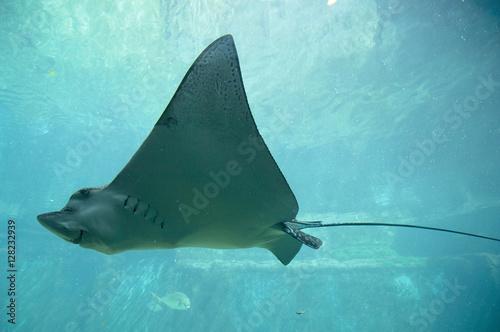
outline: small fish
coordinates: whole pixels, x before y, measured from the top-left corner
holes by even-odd
[[[161,298],[156,295],[155,293],[151,292],[153,296],[159,302],[161,302],[165,304],[172,309],[179,310],[185,310],[189,308],[190,308],[190,300],[184,293],[173,291],[172,292],[168,294]]]
[[[305,313],[305,312],[306,311],[302,310],[296,313],[297,315],[301,315]]]

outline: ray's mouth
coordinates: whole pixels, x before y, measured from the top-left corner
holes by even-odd
[[[48,213],[37,215],[37,219],[40,223],[43,226],[53,233],[60,237],[66,241],[74,244],[78,244],[82,241],[83,237],[83,230],[75,229],[71,226],[64,213],[58,212],[52,212]]]

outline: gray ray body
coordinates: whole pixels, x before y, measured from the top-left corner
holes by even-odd
[[[312,247],[320,247],[321,241],[302,232],[293,224],[298,210],[296,199],[258,131],[249,108],[242,80],[237,53],[231,35],[226,35],[215,41],[204,50],[188,71],[172,99],[149,135],[129,162],[110,184],[103,187],[82,189],[76,192],[61,211],[38,215],[37,219],[45,227],[67,241],[108,254],[114,254],[128,250],[168,249],[182,247],[202,247],[224,249],[259,247],[269,249],[284,264],[288,264],[298,252],[303,242]]]

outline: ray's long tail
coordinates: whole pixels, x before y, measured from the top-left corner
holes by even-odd
[[[356,223],[323,223],[320,221],[302,222],[294,220],[287,222],[282,222],[281,227],[285,232],[304,244],[314,249],[318,249],[322,245],[322,241],[320,239],[303,232],[300,230],[307,228],[331,227],[348,226],[379,226],[398,227],[422,229],[452,233],[495,241],[500,241],[500,239],[474,234],[447,229],[423,226],[405,224],[383,223],[370,223],[366,222]]]

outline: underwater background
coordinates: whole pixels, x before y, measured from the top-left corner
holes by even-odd
[[[88,0],[0,1],[0,184],[1,331],[500,331],[500,243],[439,232],[376,227],[342,227],[307,231],[325,241],[319,251],[304,247],[286,268],[271,253],[263,249],[219,250],[193,248],[123,253],[112,257],[65,242],[45,229],[35,220],[38,214],[61,209],[76,189],[108,184],[136,151],[160,116],[192,62],[214,39],[230,32],[235,40],[248,100],[258,128],[300,203],[299,220],[322,220],[326,222],[386,222],[416,224],[500,237],[500,2],[493,0],[400,1],[396,0],[281,0],[105,1]],[[7,252],[8,220],[16,221],[15,297],[8,296],[10,284]],[[192,307],[178,311],[157,303],[151,292],[162,296],[174,291],[186,294]],[[10,298],[16,298],[15,324],[8,323]]]

